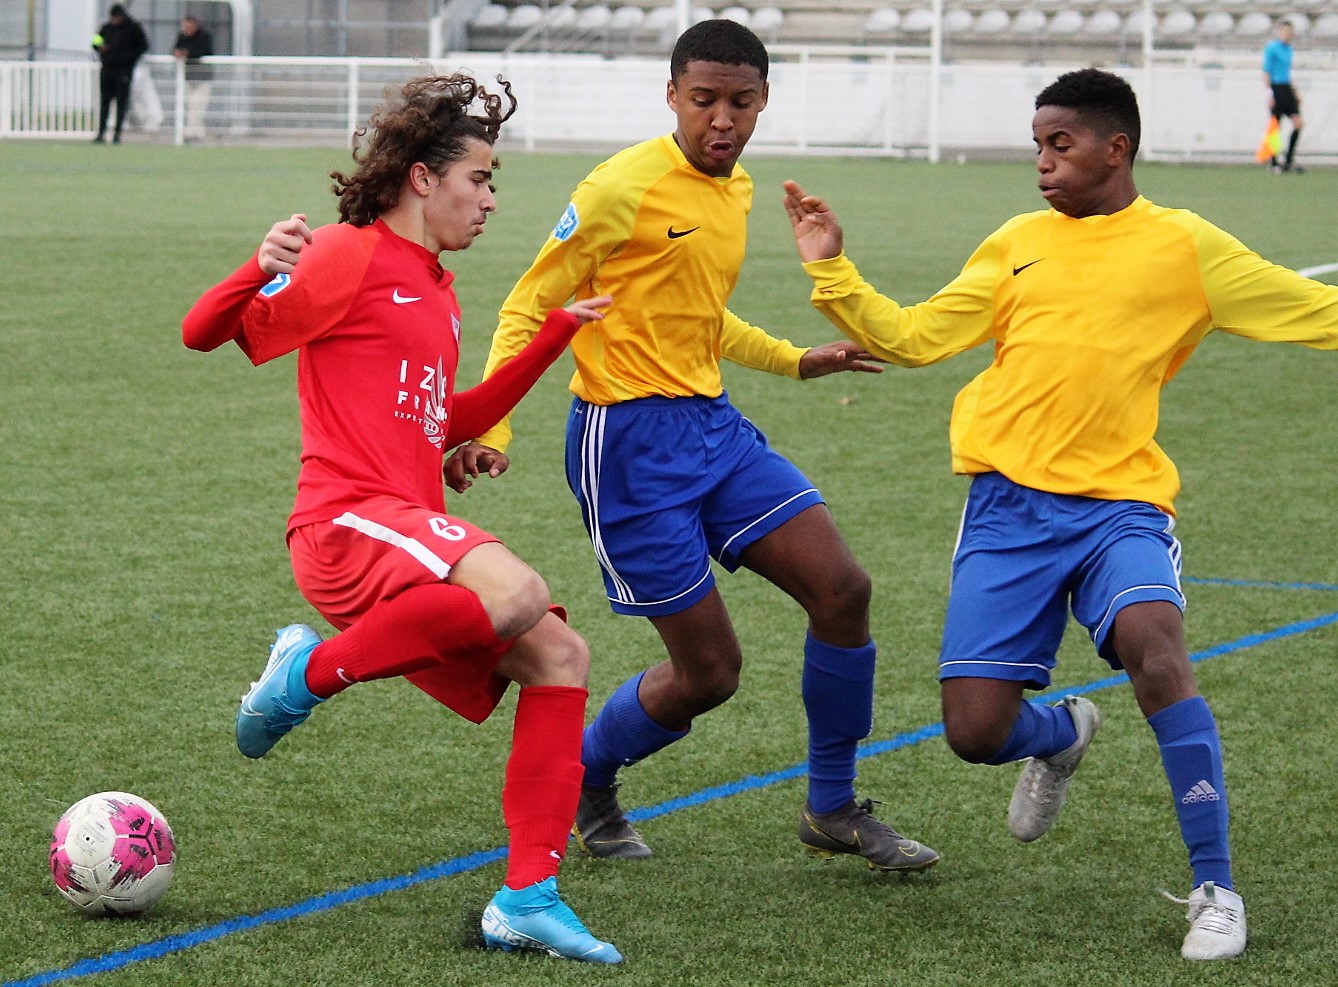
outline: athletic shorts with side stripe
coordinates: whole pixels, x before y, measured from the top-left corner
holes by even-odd
[[[648,397],[602,407],[575,399],[568,419],[565,469],[601,568],[608,598],[614,612],[651,617],[680,613],[702,599],[715,585],[710,559],[714,558],[730,572],[738,568],[742,551],[807,508],[823,502],[819,492],[801,471],[769,446],[764,435],[734,408],[724,393],[719,397]]]
[[[391,599],[412,586],[446,582],[452,567],[474,547],[501,540],[466,521],[387,496],[370,498],[333,520],[300,526],[289,532],[288,545],[296,583],[303,596],[333,626],[344,631],[379,602]],[[486,719],[507,689],[508,681],[495,673],[500,656],[481,657],[461,656],[404,677],[442,704],[476,723]]]
[[[1174,519],[1151,505],[1133,501],[1114,501],[1047,493],[1019,485],[995,472],[973,478],[959,533],[940,656],[940,678],[975,677],[1020,681],[1035,690],[1048,687],[1069,612],[1086,628],[1098,652],[1114,669],[1122,668],[1109,639],[1116,613],[1132,603],[1165,600],[1184,610],[1185,602],[1180,583],[1181,544],[1172,535]]]

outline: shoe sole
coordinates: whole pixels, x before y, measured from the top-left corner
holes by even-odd
[[[831,850],[804,844],[804,852],[809,855],[826,861],[841,856],[853,856],[864,860],[869,869],[884,873],[911,873],[920,872],[931,868],[939,862],[940,858],[937,854],[931,859],[917,863],[909,863],[903,866],[888,866],[879,864],[862,856],[858,851]]]
[[[589,953],[578,956],[570,956],[561,952],[547,943],[520,932],[509,925],[490,909],[484,913],[483,922],[491,924],[498,932],[502,932],[515,938],[507,939],[488,931],[486,927],[482,931],[484,943],[487,948],[500,950],[507,953],[519,951],[529,951],[542,953],[554,958],[583,962],[613,964],[606,960],[593,958]],[[620,963],[621,958],[613,963]]]
[[[604,852],[603,848],[610,844],[591,844],[586,841],[577,828],[573,827],[571,835],[575,841],[580,852],[587,856],[598,859],[620,859],[625,860],[648,859],[653,856],[652,850],[645,842],[637,843],[630,841],[624,841],[616,846],[611,852]],[[629,848],[633,852],[623,852],[625,848]]]

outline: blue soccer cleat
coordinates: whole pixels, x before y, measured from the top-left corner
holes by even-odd
[[[598,963],[617,964],[623,957],[613,945],[595,938],[558,895],[556,877],[552,877],[518,891],[502,886],[482,914],[482,924],[485,945],[508,952],[518,949],[528,949],[544,952],[551,956]]]
[[[313,628],[295,623],[278,631],[263,673],[242,699],[236,722],[236,740],[240,752],[250,758],[261,758],[285,735],[308,717],[316,704],[324,701],[310,693],[305,684],[305,671],[310,653],[323,640]]]

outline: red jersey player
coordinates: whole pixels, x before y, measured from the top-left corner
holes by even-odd
[[[490,948],[533,948],[572,959],[616,964],[622,957],[614,946],[593,937],[557,894],[556,877],[575,815],[583,769],[580,756],[589,656],[585,641],[566,625],[542,578],[486,532],[446,512],[442,472],[444,453],[499,421],[564,349],[579,325],[601,317],[611,298],[596,298],[550,313],[534,343],[483,385],[455,394],[460,309],[439,252],[469,247],[496,206],[491,182],[494,142],[516,105],[508,82],[500,95],[461,74],[417,78],[371,120],[372,137],[356,151],[353,175],[333,174],[342,222],[311,231],[301,214],[274,225],[253,258],[199,300],[183,321],[183,341],[192,349],[211,350],[232,339],[256,365],[295,350],[303,438],[297,498],[288,525],[288,542],[298,589],[340,633],[325,640],[304,624],[279,630],[263,673],[244,698],[237,719],[237,744],[245,756],[260,758],[323,701],[355,683],[401,675],[474,723],[488,717],[511,681],[520,687],[501,804],[511,838],[505,882],[482,914],[484,940]]]

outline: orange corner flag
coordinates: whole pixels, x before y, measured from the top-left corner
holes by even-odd
[[[1274,116],[1270,121],[1265,133],[1256,151],[1256,158],[1259,163],[1264,163],[1275,157],[1281,151],[1281,139],[1278,119]]]

